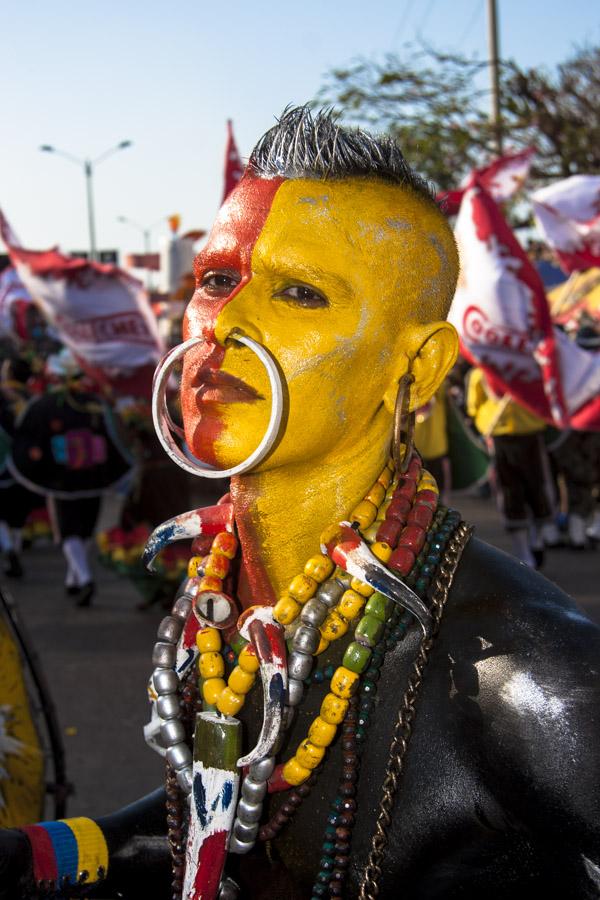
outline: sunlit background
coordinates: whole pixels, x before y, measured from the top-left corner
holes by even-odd
[[[153,249],[170,213],[181,213],[183,229],[209,227],[222,194],[226,119],[232,118],[240,152],[246,157],[257,138],[287,104],[313,100],[331,67],[344,66],[358,57],[382,57],[391,50],[408,57],[420,43],[486,58],[486,0],[333,0],[306,0],[302,3],[191,2],[159,3],[155,0],[75,4],[59,0],[6,5],[3,14],[0,64],[2,89],[2,138],[0,142],[0,204],[25,247],[43,248],[58,243],[65,251],[87,250],[88,238],[84,179],[81,169],[58,155],[40,152],[39,145],[48,144],[81,158],[96,157],[125,139],[133,144],[99,164],[94,176],[98,248],[127,252],[143,250],[142,232],[117,219],[123,216],[150,230]],[[499,0],[500,53],[524,66],[554,66],[578,46],[599,41],[600,22],[590,22],[590,0],[573,0],[568,4],[538,0]]]

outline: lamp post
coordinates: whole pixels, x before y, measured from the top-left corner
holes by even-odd
[[[90,261],[96,261],[97,257],[95,218],[93,196],[93,176],[95,167],[107,158],[120,150],[130,147],[133,142],[129,140],[124,140],[104,152],[94,159],[81,159],[51,145],[41,145],[39,149],[44,152],[54,153],[82,167],[85,175],[90,251]]]
[[[149,226],[144,226],[134,220],[122,215],[121,215],[116,218],[120,223],[128,225],[134,228],[141,233],[143,237],[144,252],[145,256],[151,252],[151,248],[150,237],[152,229],[166,221],[166,217],[164,215]],[[147,270],[146,279],[146,286],[149,288],[151,284],[151,274],[149,270]]]

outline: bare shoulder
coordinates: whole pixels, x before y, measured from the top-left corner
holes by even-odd
[[[572,599],[551,582],[501,552],[475,539],[466,549],[451,592],[436,649],[438,667],[446,667],[454,711],[466,732],[478,731],[480,765],[513,802],[515,810],[523,820],[547,816],[561,808],[560,825],[570,822],[584,847],[593,832],[595,841],[600,837],[600,802],[596,788],[600,775],[600,718],[597,714],[600,696],[600,629],[579,610]]]
[[[512,653],[530,654],[538,649],[543,657],[548,655],[542,648],[552,649],[555,658],[570,654],[575,647],[579,653],[588,647],[591,654],[600,652],[600,628],[588,619],[571,598],[555,584],[505,553],[473,537],[465,550],[456,574],[448,605],[447,620],[451,628],[463,629],[477,625],[479,629],[488,629],[494,637],[497,653],[507,649]]]

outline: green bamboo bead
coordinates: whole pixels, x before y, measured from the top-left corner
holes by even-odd
[[[366,604],[364,610],[364,615],[372,615],[380,621],[382,622],[386,622],[389,616],[392,605],[392,601],[391,601],[379,592],[375,592],[369,599]]]
[[[365,644],[369,647],[374,647],[380,639],[383,633],[384,627],[384,623],[372,615],[364,615],[359,622],[355,630],[355,636],[358,641]],[[360,638],[364,639],[361,642]]]
[[[372,651],[369,647],[362,645],[356,641],[352,641],[347,647],[343,657],[342,664],[351,671],[361,675],[369,663]]]

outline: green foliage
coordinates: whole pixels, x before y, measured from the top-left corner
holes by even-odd
[[[547,178],[560,178],[575,174],[596,174],[600,172],[600,47],[588,47],[578,50],[566,61],[558,66],[555,73],[533,69],[521,71],[513,61],[505,66],[502,90],[502,105],[510,136],[523,146],[534,143],[538,149],[537,173]]]
[[[408,45],[402,55],[390,54],[379,60],[360,59],[345,69],[335,69],[326,75],[324,84],[315,101],[317,105],[330,104],[340,110],[345,120],[394,135],[411,163],[441,190],[456,187],[464,175],[474,167],[483,165],[496,155],[493,130],[487,112],[489,97],[487,63],[457,55],[440,53],[431,49],[416,49]],[[600,170],[600,47],[579,49],[553,72],[542,70],[521,70],[514,61],[503,63],[501,70],[501,96],[503,127],[507,149],[518,149],[535,144],[540,152],[534,176],[561,177],[578,172],[590,174]]]

